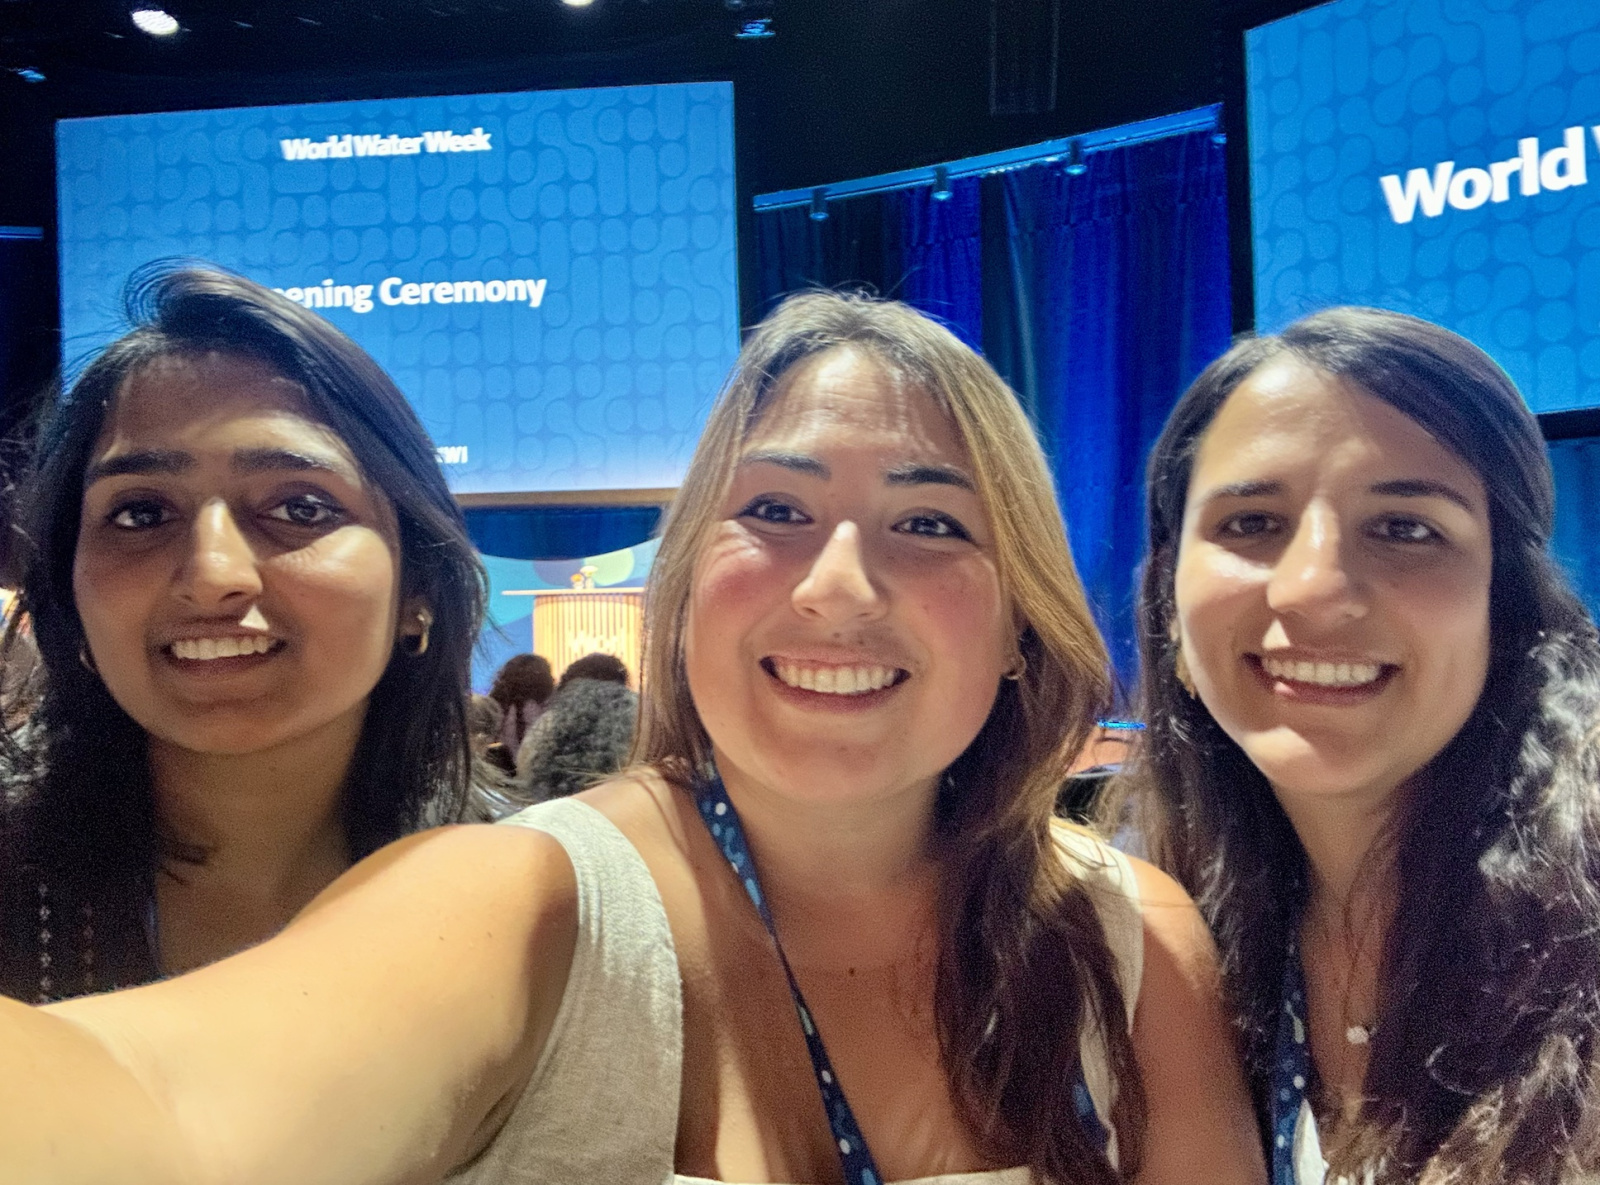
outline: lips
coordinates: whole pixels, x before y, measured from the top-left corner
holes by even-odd
[[[873,663],[835,664],[772,657],[764,660],[762,664],[769,674],[788,687],[824,695],[852,697],[865,695],[891,687],[909,677],[909,672],[895,666]]]

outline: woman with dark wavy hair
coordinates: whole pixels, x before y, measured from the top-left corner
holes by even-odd
[[[992,370],[948,331],[901,305],[820,294],[791,298],[750,336],[676,496],[650,580],[638,765],[584,794],[530,807],[505,826],[455,829],[402,841],[351,872],[273,941],[169,983],[31,1010],[0,1001],[0,1180],[374,1185],[437,1181],[713,1185],[715,1181],[951,1185],[1250,1185],[1265,1178],[1218,994],[1211,942],[1193,906],[1167,877],[1052,819],[1056,791],[1106,699],[1106,658],[1069,554],[1046,465],[1020,406]]]
[[[1448,331],[1400,314],[1344,307],[1309,316],[1278,335],[1240,342],[1205,371],[1177,404],[1149,462],[1149,557],[1143,580],[1140,633],[1147,733],[1130,779],[1153,855],[1195,895],[1217,938],[1278,1185],[1338,1178],[1429,1182],[1565,1182],[1583,1179],[1600,1164],[1597,1025],[1600,1021],[1600,650],[1592,623],[1552,562],[1553,479],[1539,430],[1509,378],[1479,349]]]
[[[31,622],[45,674],[38,710],[7,737],[0,991],[31,1002],[139,983],[209,962],[269,936],[354,861],[422,825],[485,813],[474,791],[462,703],[485,594],[483,573],[421,425],[397,388],[366,354],[323,319],[243,278],[215,270],[156,266],[133,278],[126,299],[132,331],[102,351],[51,409],[20,496],[21,607]]]

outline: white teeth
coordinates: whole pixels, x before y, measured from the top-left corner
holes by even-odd
[[[245,638],[235,637],[187,639],[176,640],[171,645],[171,650],[175,658],[192,661],[200,661],[265,653],[274,645],[273,640],[265,635]]]
[[[897,668],[882,666],[805,666],[781,660],[773,660],[772,666],[780,681],[790,686],[825,694],[844,695],[857,695],[883,688],[894,682],[898,673]]]
[[[1272,677],[1313,685],[1333,687],[1359,687],[1375,682],[1382,672],[1382,664],[1363,662],[1296,661],[1262,658],[1262,667]]]

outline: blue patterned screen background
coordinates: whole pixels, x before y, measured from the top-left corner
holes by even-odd
[[[1375,305],[1415,314],[1453,328],[1486,349],[1514,378],[1536,412],[1600,406],[1600,0],[1338,0],[1247,32],[1246,53],[1257,325],[1268,333],[1315,309],[1345,303]]]
[[[62,315],[68,371],[124,330],[119,297],[128,274],[147,261],[182,255],[220,263],[314,307],[369,351],[408,395],[438,447],[451,487],[458,493],[666,488],[678,485],[713,396],[738,351],[732,84],[705,83],[300,105],[64,120],[57,128]],[[450,303],[431,299],[447,283]]]

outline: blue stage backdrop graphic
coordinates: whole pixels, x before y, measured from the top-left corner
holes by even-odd
[[[1538,413],[1600,405],[1600,0],[1338,0],[1247,32],[1246,45],[1257,322],[1262,331],[1275,331],[1307,311],[1339,303],[1370,304],[1438,321],[1475,341],[1504,365]]]
[[[393,375],[422,418],[456,493],[654,489],[678,485],[714,394],[738,351],[732,84],[699,83],[510,94],[362,101],[63,120],[57,128],[62,316],[69,369],[122,331],[119,296],[128,274],[149,260],[194,256],[239,271],[318,311],[362,345]]]

